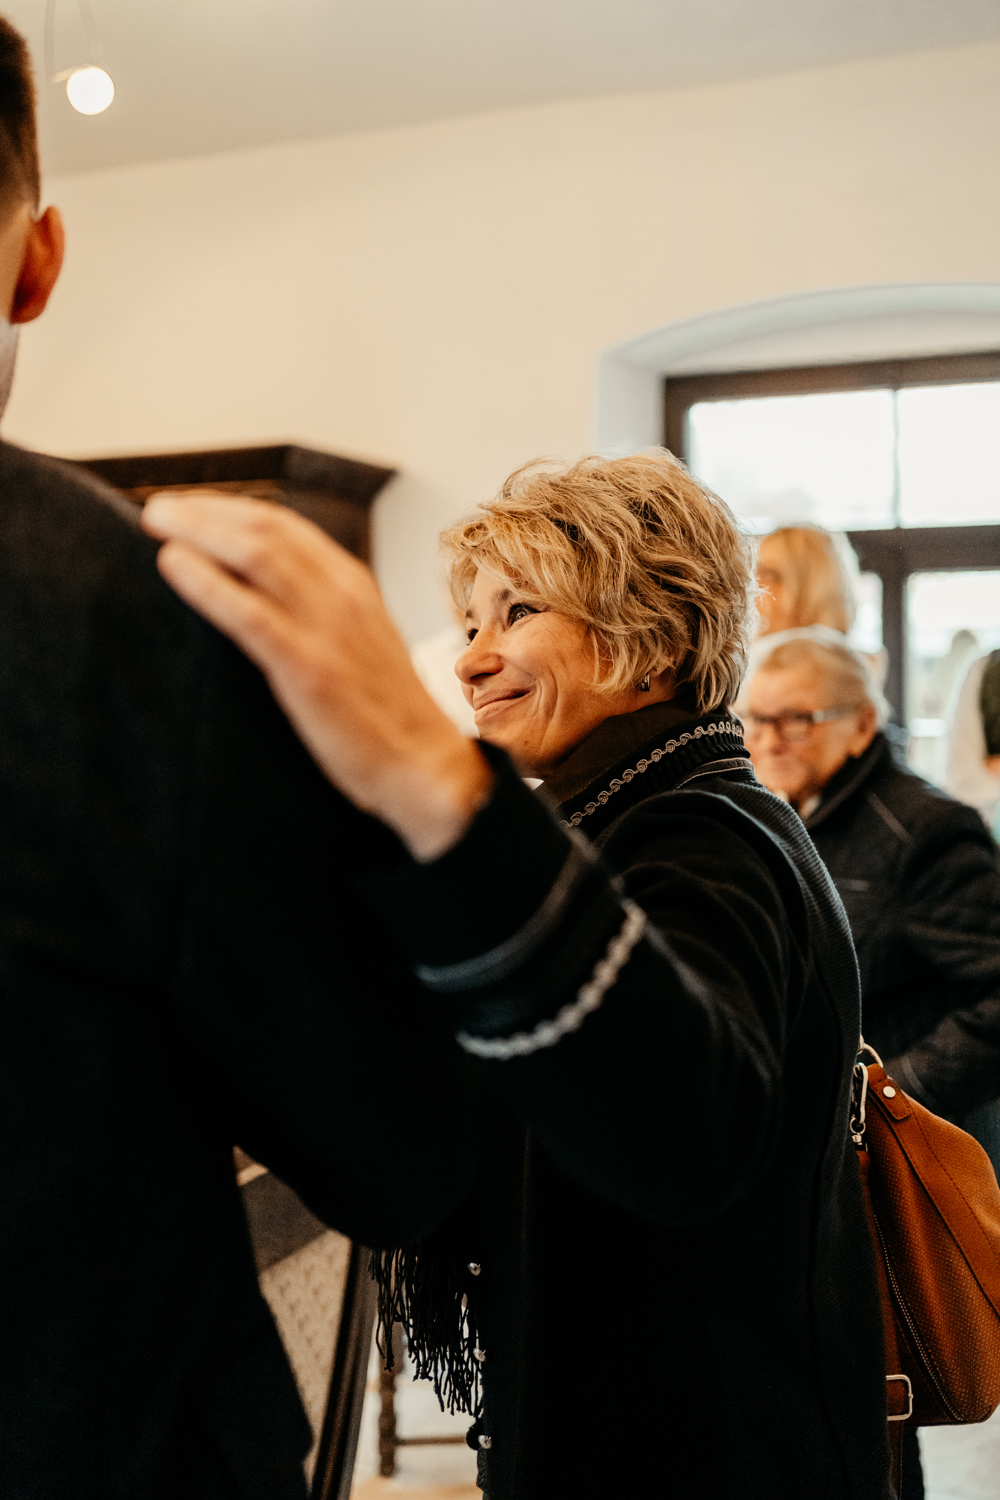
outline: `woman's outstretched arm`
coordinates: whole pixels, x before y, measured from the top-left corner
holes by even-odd
[[[310,522],[280,505],[201,493],[184,496],[155,496],[145,507],[143,525],[150,534],[165,540],[158,561],[163,578],[193,607],[233,641],[261,668],[279,702],[323,771],[361,810],[377,815],[396,832],[417,860],[434,859],[457,841],[489,794],[493,774],[476,744],[464,737],[432,700],[413,669],[404,643],[388,614],[371,571]]]
[[[737,834],[699,816],[651,826],[621,864],[630,901],[606,865],[571,840],[498,752],[487,756],[452,727],[420,686],[369,572],[301,518],[273,507],[223,498],[150,501],[146,529],[171,539],[160,555],[167,581],[255,659],[316,759],[346,795],[390,824],[415,856],[366,877],[367,891],[426,985],[450,1009],[460,1044],[478,1060],[484,1076],[571,1175],[591,1190],[645,1216],[672,1224],[705,1218],[749,1193],[772,1155],[782,1111],[781,1054],[789,1022],[788,957],[781,900],[766,869]],[[683,1166],[663,1171],[664,1079],[670,1069],[672,1107],[681,1121],[706,1121],[685,1143]]]

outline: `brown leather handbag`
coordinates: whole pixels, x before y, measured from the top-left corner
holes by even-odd
[[[975,1139],[914,1101],[885,1073],[880,1057],[862,1041],[860,1049],[874,1060],[856,1063],[851,1124],[876,1252],[887,1356],[887,1403],[894,1481],[899,1492],[899,1448],[904,1421],[920,1425],[984,1422],[1000,1404],[1000,1187],[988,1156]]]

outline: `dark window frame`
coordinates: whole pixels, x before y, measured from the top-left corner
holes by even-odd
[[[665,378],[664,385],[664,445],[686,461],[688,456],[687,414],[691,406],[699,402],[890,388],[1000,381],[1000,351],[743,371]],[[847,532],[862,571],[878,574],[882,585],[883,642],[889,656],[886,693],[898,722],[904,722],[907,654],[906,582],[914,572],[1000,570],[1000,524],[916,528],[905,527]]]

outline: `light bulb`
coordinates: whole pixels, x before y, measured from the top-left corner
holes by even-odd
[[[108,73],[95,65],[74,69],[67,79],[66,90],[69,101],[74,109],[85,115],[96,115],[109,107],[115,97],[115,86]]]

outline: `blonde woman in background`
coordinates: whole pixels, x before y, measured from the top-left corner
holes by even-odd
[[[781,527],[761,539],[758,555],[758,628],[749,654],[747,675],[735,708],[742,715],[746,712],[746,687],[754,672],[776,647],[807,632],[812,640],[823,646],[849,645],[848,636],[855,622],[856,606],[853,576],[857,571],[856,559],[845,536],[808,524]],[[867,658],[874,678],[881,689],[888,662],[884,651]]]
[[[760,544],[757,577],[761,592],[758,601],[759,620],[758,637],[772,636],[809,626],[823,626],[842,636],[848,635],[853,625],[856,611],[853,585],[845,554],[849,550],[845,540],[814,525],[783,526],[763,538]]]

